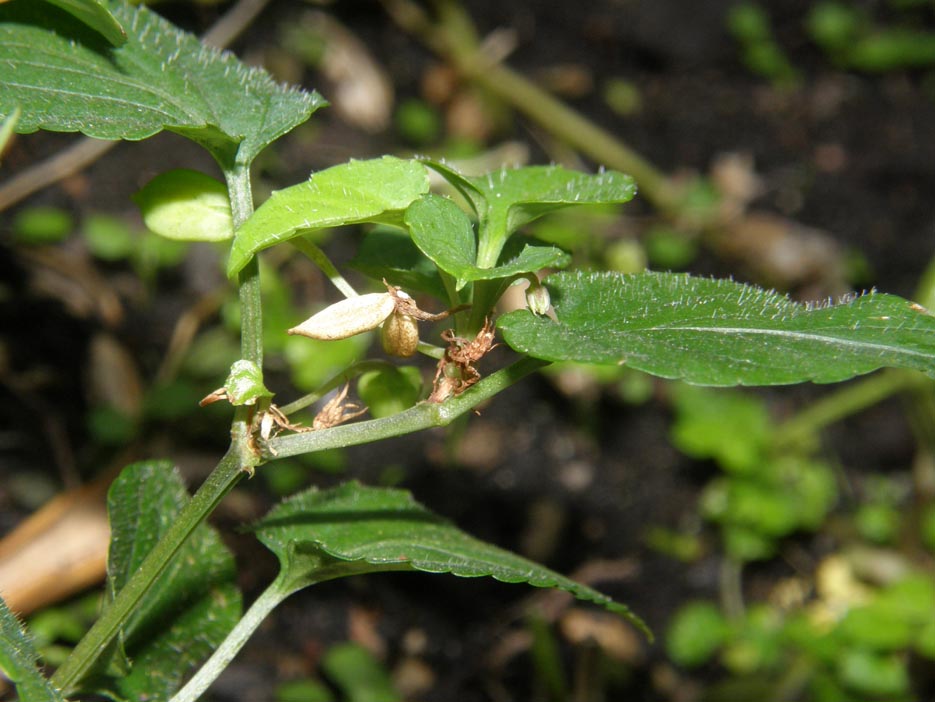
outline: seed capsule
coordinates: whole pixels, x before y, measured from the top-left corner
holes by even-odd
[[[381,332],[381,341],[383,349],[387,354],[404,358],[413,356],[417,350],[419,339],[418,321],[411,315],[396,311],[389,316],[384,323]]]
[[[347,338],[376,328],[394,312],[397,303],[395,297],[388,292],[366,294],[337,302],[322,310],[297,326],[288,330],[288,334],[297,334],[320,340],[334,340]]]

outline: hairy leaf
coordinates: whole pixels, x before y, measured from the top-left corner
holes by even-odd
[[[808,381],[823,383],[839,381],[883,367],[911,368],[935,375],[935,319],[924,308],[895,296],[873,293],[847,299],[837,304],[801,305],[782,295],[732,281],[700,278],[682,274],[649,273],[632,275],[578,272],[551,276],[545,281],[550,291],[558,322],[518,310],[499,319],[498,326],[510,347],[542,359],[625,364],[661,377],[682,379],[697,384],[721,386],[786,384]]]
[[[313,174],[306,182],[276,192],[238,229],[228,265],[228,275],[234,277],[258,251],[314,230],[366,222],[376,222],[401,225],[402,213],[411,202],[428,191],[429,183],[426,169],[417,161],[386,157],[360,161],[353,160]]]
[[[0,669],[5,677],[12,681],[22,702],[64,702],[64,698],[41,673],[38,668],[38,657],[32,639],[17,618],[9,609],[4,601],[0,597]]]
[[[459,290],[469,282],[480,280],[493,280],[512,277],[526,273],[532,273],[546,267],[562,267],[570,263],[570,256],[556,247],[527,245],[514,257],[498,265],[490,267],[480,267],[476,265],[477,249],[473,227],[467,215],[451,199],[429,194],[414,202],[406,211],[405,220],[416,246],[442,270],[454,277]]]
[[[369,572],[410,570],[470,577],[489,576],[504,582],[561,589],[580,599],[594,602],[627,618],[645,631],[645,625],[623,605],[592,589],[577,583],[533,562],[471,537],[413,500],[408,492],[395,489],[367,487],[354,481],[326,491],[308,490],[278,505],[256,527],[258,538],[280,558],[285,578],[295,590],[325,579]]]
[[[150,10],[111,0],[106,6],[127,31],[127,42],[114,49],[98,34],[68,14],[38,1],[0,4],[0,118],[9,114],[17,104],[24,110],[16,129],[25,134],[41,129],[80,133],[97,138],[140,140],[167,128],[203,144],[225,167],[233,163],[248,164],[267,145],[302,122],[325,103],[319,95],[277,85],[264,70],[244,66],[234,55],[205,46],[193,35],[181,31]]]
[[[213,528],[203,524],[188,539],[149,594],[144,606],[130,621],[121,638],[133,664],[129,675],[95,681],[97,689],[120,699],[168,699],[178,688],[190,671],[206,659],[240,617],[241,597],[234,583],[235,571],[233,558]],[[108,502],[112,533],[108,564],[108,590],[114,594],[124,586],[151,549],[171,524],[189,498],[177,472],[168,461],[151,461],[128,465],[110,488]]]
[[[570,206],[585,204],[623,203],[632,199],[636,193],[635,181],[628,175],[613,170],[592,175],[566,169],[560,166],[534,166],[515,169],[503,169],[483,176],[471,177],[462,175],[450,166],[439,162],[426,161],[427,165],[440,173],[468,199],[480,220],[482,229],[486,229],[495,240],[502,241],[521,226],[551,211]]]
[[[77,18],[82,22],[101,34],[114,46],[119,46],[126,42],[127,38],[126,33],[118,20],[111,14],[103,0],[45,0],[56,5]]]

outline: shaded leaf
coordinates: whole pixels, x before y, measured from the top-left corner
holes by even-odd
[[[214,529],[203,523],[189,538],[169,565],[123,632],[122,640],[133,665],[129,675],[95,681],[96,689],[120,699],[168,699],[180,686],[189,673],[207,658],[237,621],[241,610],[241,596],[234,583],[235,571],[233,558]],[[113,594],[119,592],[177,516],[189,497],[177,472],[168,461],[152,461],[129,465],[111,486],[108,496],[112,535],[108,563],[108,589]]]
[[[461,289],[469,282],[480,280],[495,280],[534,272],[547,267],[563,267],[571,261],[569,255],[555,247],[526,245],[515,256],[504,262],[492,267],[476,266],[477,250],[473,226],[467,215],[451,200],[440,196],[429,194],[414,202],[406,211],[405,220],[414,242],[440,269],[456,278],[456,289]]]
[[[16,617],[8,608],[5,602],[0,597],[0,669],[5,677],[12,681],[22,702],[64,702],[64,698],[41,673],[38,667],[38,657],[32,638]]]
[[[82,22],[101,34],[114,46],[119,46],[125,43],[127,39],[126,33],[120,23],[108,9],[105,3],[101,0],[45,0],[59,7],[77,18]]]
[[[648,273],[633,275],[576,272],[555,274],[544,281],[550,290],[558,322],[519,310],[501,317],[497,324],[509,346],[541,359],[624,364],[652,374],[705,385],[765,385],[804,382],[836,382],[883,367],[903,367],[935,374],[935,319],[922,308],[896,296],[870,293],[831,305],[801,305],[777,293],[730,281],[699,278],[681,274]]]
[[[378,159],[358,161],[354,160],[313,174],[307,181],[276,192],[238,229],[228,265],[228,275],[234,277],[258,251],[314,230],[366,222],[377,222],[400,225],[402,221],[402,213],[411,202],[429,190],[428,173],[419,162],[386,156]]]
[[[429,294],[440,299],[446,299],[445,289],[436,265],[417,248],[409,235],[404,231],[394,228],[378,226],[364,237],[354,258],[349,262],[349,266],[377,280],[385,279],[391,284],[410,292],[420,292]]]
[[[278,556],[283,569],[281,576],[294,590],[322,580],[358,573],[409,570],[473,577],[489,576],[504,582],[561,589],[580,599],[594,602],[625,617],[645,631],[645,625],[623,605],[596,591],[519,556],[471,537],[413,500],[408,492],[395,489],[366,487],[354,481],[326,491],[308,490],[278,505],[255,527],[260,540]]]
[[[19,2],[0,5],[0,109],[0,117],[8,115],[17,104],[24,110],[16,129],[25,134],[41,129],[80,133],[97,138],[139,140],[168,128],[205,146],[223,164],[248,164],[264,147],[305,120],[325,102],[318,94],[280,86],[264,70],[246,67],[233,55],[204,45],[193,35],[183,32],[143,6],[136,7],[114,0],[106,5],[127,32],[127,42],[114,50],[95,32],[66,13],[37,2]]]

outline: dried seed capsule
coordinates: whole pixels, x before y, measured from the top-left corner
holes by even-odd
[[[419,333],[417,320],[411,315],[396,311],[389,316],[384,323],[381,332],[381,340],[384,351],[388,354],[400,357],[412,357],[416,352],[419,340]]]
[[[334,340],[347,338],[376,328],[394,312],[397,303],[395,297],[388,293],[372,293],[346,299],[329,306],[295,327],[288,330],[288,334],[297,334],[320,340]]]

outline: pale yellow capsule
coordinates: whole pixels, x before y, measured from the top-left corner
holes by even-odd
[[[417,350],[419,339],[418,321],[411,315],[396,311],[389,316],[384,323],[381,332],[381,341],[384,351],[390,355],[406,358],[413,356]]]
[[[337,302],[322,310],[297,326],[288,330],[288,334],[297,334],[320,340],[334,340],[347,338],[376,328],[393,313],[396,307],[396,300],[393,295],[387,292],[366,294]]]

